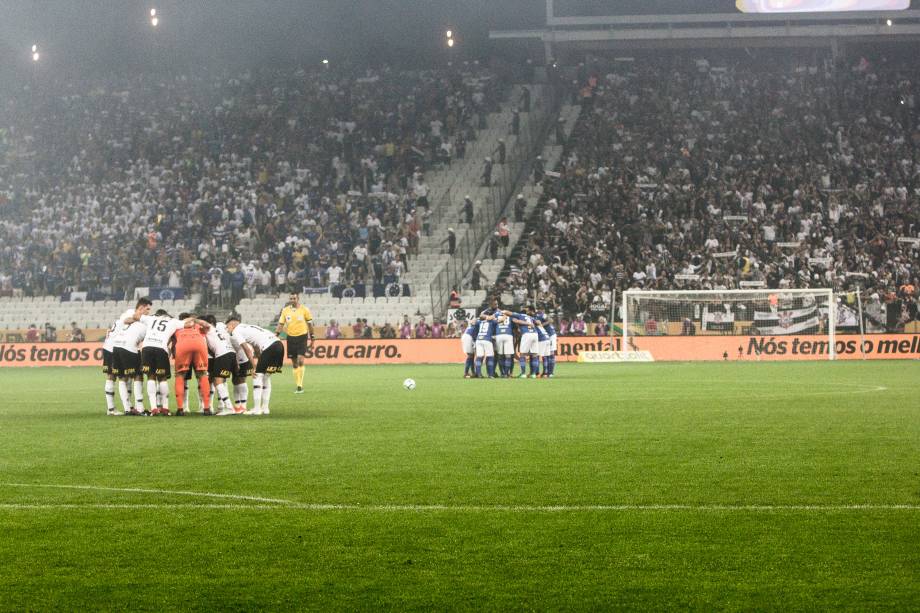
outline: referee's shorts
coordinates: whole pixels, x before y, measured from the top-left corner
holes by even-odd
[[[292,359],[305,354],[307,347],[308,334],[303,334],[305,335],[293,336],[287,335],[287,357]]]

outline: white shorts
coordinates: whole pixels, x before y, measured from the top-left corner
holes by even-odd
[[[550,347],[551,345],[550,340],[546,339],[548,340],[539,341],[539,355],[543,357],[547,357],[551,355],[551,351]]]
[[[493,357],[494,355],[493,345],[491,341],[481,340],[477,340],[475,343],[475,354],[477,358],[484,357]]]
[[[468,355],[474,353],[474,342],[473,337],[469,335],[464,333],[461,337],[461,344],[463,352]]]
[[[539,354],[539,340],[536,332],[532,332],[521,334],[519,350],[521,354]]]
[[[513,335],[502,334],[495,336],[496,352],[499,355],[514,355],[513,339]]]
[[[555,354],[557,350],[557,335],[556,337],[555,335],[550,337],[550,345],[551,355]]]

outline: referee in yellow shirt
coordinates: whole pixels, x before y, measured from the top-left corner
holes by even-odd
[[[296,386],[295,394],[303,394],[303,383],[304,375],[303,358],[309,342],[314,341],[314,329],[312,321],[312,315],[309,309],[299,303],[299,293],[290,293],[289,302],[282,310],[275,333],[279,334],[285,329],[287,336],[287,355],[291,360]]]

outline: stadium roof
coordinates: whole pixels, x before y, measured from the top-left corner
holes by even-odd
[[[555,58],[568,51],[605,49],[764,46],[822,46],[833,47],[844,41],[848,41],[920,39],[920,10],[819,13],[754,14],[718,12],[673,14],[597,15],[557,14],[554,10],[554,0],[546,0],[546,24],[544,28],[513,30],[491,30],[490,39],[532,44],[541,43],[546,59]]]

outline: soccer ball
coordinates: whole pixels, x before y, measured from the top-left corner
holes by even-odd
[[[403,385],[405,389],[410,390],[414,390],[416,386],[416,382],[412,379],[408,378],[404,380]]]

